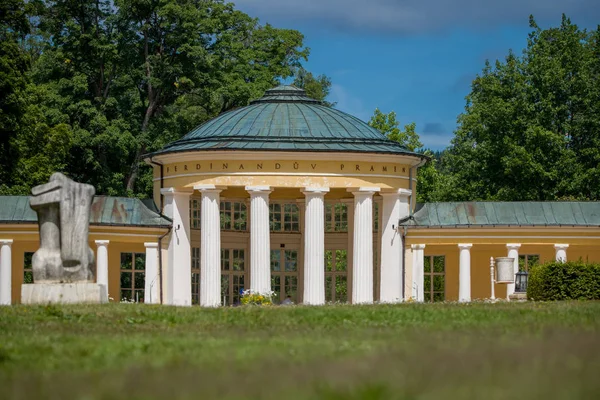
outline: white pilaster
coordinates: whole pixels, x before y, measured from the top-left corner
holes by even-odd
[[[325,254],[324,245],[324,232],[325,228],[324,223],[324,196],[330,190],[327,188],[307,188],[302,192],[305,196],[305,213],[304,236],[304,285],[303,304],[320,305],[325,303],[325,271],[324,258]]]
[[[160,299],[159,288],[160,286],[158,266],[158,242],[146,242],[144,245],[146,250],[145,257],[145,289],[144,302],[148,304],[156,304],[160,303]]]
[[[172,219],[172,227],[168,249],[167,287],[168,285],[166,304],[182,306],[191,306],[191,260],[190,237],[189,202],[191,192],[180,191],[173,188],[161,189],[161,193],[165,196],[165,203],[164,212],[166,216]]]
[[[110,241],[108,240],[96,240],[95,243],[97,245],[96,276],[96,283],[102,285],[103,285],[106,296],[108,299],[108,252],[107,248]]]
[[[250,288],[253,292],[266,293],[271,292],[270,262],[270,237],[269,214],[269,195],[271,191],[269,186],[245,186],[250,195],[250,245],[251,249],[250,254]]]
[[[220,194],[221,190],[212,185],[194,186],[194,189],[199,190],[202,196],[201,211],[201,248],[200,252],[201,256],[200,297],[200,305],[206,307],[218,307],[221,303],[220,295],[221,283],[220,261],[221,245],[220,222]]]
[[[12,275],[12,250],[11,248],[13,241],[12,239],[0,239],[0,305],[10,305],[12,301],[12,287],[11,283]]]
[[[460,250],[459,263],[459,302],[471,302],[471,259],[470,250],[473,244],[457,244]]]
[[[514,258],[514,268],[513,268],[515,276],[519,269],[519,249],[522,245],[520,244],[511,243],[506,245],[508,252],[507,257]],[[507,300],[509,296],[515,292],[515,283],[507,284]],[[514,283],[514,278],[513,281]]]
[[[426,246],[425,244],[415,244],[411,246],[413,257],[412,263],[413,265],[412,277],[413,281],[412,288],[412,297],[414,301],[420,302],[424,302],[424,250]]]
[[[559,262],[567,262],[567,255],[566,251],[569,246],[569,244],[556,244],[554,245],[555,251],[555,260]]]
[[[383,199],[382,206],[382,227],[380,273],[380,302],[392,303],[402,301],[402,290],[404,283],[404,263],[402,251],[403,247],[403,237],[398,225],[399,220],[409,215],[409,199],[412,191],[404,189],[400,189],[392,193],[380,192]]]
[[[381,189],[380,188],[370,187],[364,187],[352,192],[354,196],[354,226],[353,259],[352,302],[353,304],[373,302],[373,194]]]

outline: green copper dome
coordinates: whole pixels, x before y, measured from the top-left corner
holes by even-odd
[[[305,91],[294,86],[279,86],[267,91],[263,97],[250,103],[250,105],[224,113],[213,119],[199,126],[180,139],[167,145],[154,155],[178,152],[221,150],[273,151],[349,152],[399,154],[414,154],[399,144],[388,139],[378,131],[359,119],[343,112],[323,105],[318,101],[307,97]]]

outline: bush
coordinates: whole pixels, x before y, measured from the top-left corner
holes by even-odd
[[[569,300],[600,300],[600,264],[596,264],[586,263],[580,260],[565,263],[557,262],[550,262],[543,264],[534,266],[530,271],[528,280],[527,295],[528,299],[542,301]]]

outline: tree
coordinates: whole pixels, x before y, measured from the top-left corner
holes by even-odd
[[[34,85],[25,97],[36,101],[28,121],[41,124],[21,130],[11,157],[29,173],[19,177],[11,171],[13,191],[25,191],[50,168],[60,168],[74,179],[95,185],[98,192],[113,195],[151,194],[151,169],[141,162],[141,156],[179,138],[195,126],[218,114],[247,104],[283,79],[290,78],[308,56],[301,32],[264,25],[221,0],[48,0],[28,16],[35,24],[37,42],[28,51],[35,56],[35,62],[25,76]],[[39,146],[43,143],[53,143],[61,134],[64,140],[53,164],[38,158],[39,153],[48,150]],[[28,70],[20,65],[12,69],[17,72]],[[25,112],[22,107],[15,115],[23,116]],[[8,153],[2,148],[2,158]]]
[[[304,89],[309,97],[313,98],[320,101],[325,105],[329,107],[335,107],[336,103],[333,103],[326,100],[331,90],[331,79],[325,75],[320,75],[316,77],[310,72],[301,67],[296,71],[293,83],[296,87]]]
[[[15,152],[11,142],[21,127],[26,106],[25,91],[29,80],[27,75],[30,65],[29,55],[20,47],[20,42],[29,32],[29,24],[25,10],[25,3],[21,0],[5,0],[0,3],[0,186],[10,185],[15,165],[11,160],[15,157]]]
[[[377,108],[375,111],[368,124],[372,127],[378,130],[390,139],[399,143],[405,147],[410,151],[415,151],[423,146],[419,139],[419,135],[415,132],[416,126],[415,122],[404,126],[404,131],[399,130],[399,123],[396,119],[396,113],[393,111],[387,114],[383,113]]]
[[[589,32],[580,29],[564,16],[559,27],[541,30],[530,17],[531,32],[522,57],[510,52],[503,62],[498,61],[493,65],[487,61],[482,73],[473,81],[471,92],[467,97],[466,111],[458,117],[459,125],[446,157],[444,168],[450,174],[455,185],[454,190],[448,194],[448,200],[521,200],[598,199],[600,195],[600,103],[600,48],[598,44],[599,31]]]

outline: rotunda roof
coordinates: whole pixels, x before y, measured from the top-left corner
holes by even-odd
[[[307,96],[305,91],[294,86],[282,85],[266,91],[264,97],[253,101],[249,105],[222,114],[197,127],[182,138],[167,145],[152,155],[180,152],[222,150],[271,151],[344,152],[399,154],[423,156],[409,151],[398,143],[390,140],[378,131],[359,119],[341,111],[323,105],[318,101]]]

